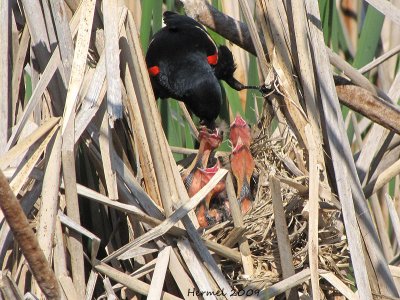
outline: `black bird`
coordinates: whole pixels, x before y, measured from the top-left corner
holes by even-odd
[[[156,99],[160,97],[162,99],[170,97],[184,102],[189,110],[200,118],[200,124],[204,125],[211,129],[215,128],[215,120],[219,114],[222,103],[222,92],[218,80],[224,80],[233,88],[237,90],[248,88],[259,88],[246,86],[236,80],[233,75],[236,68],[232,54],[226,46],[217,46],[202,25],[190,17],[167,11],[163,15],[166,26],[156,33],[150,42],[146,57],[146,61]]]

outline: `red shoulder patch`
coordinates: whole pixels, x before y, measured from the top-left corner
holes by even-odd
[[[149,68],[148,67],[148,71],[151,76],[155,76],[159,74],[160,72],[160,70],[158,66],[154,66]]]
[[[218,61],[218,55],[216,52],[215,54],[208,56],[207,55],[207,60],[210,65],[216,65]]]

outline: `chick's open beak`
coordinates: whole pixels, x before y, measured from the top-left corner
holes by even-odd
[[[190,166],[182,173],[182,178],[188,191],[190,188],[197,190],[198,187],[192,187],[192,185],[196,183],[194,178],[195,174],[199,168],[202,169],[206,168],[211,152],[218,147],[222,141],[222,136],[219,130],[215,129],[211,134],[206,127],[202,127],[199,133],[199,138],[200,144],[198,152],[196,156]]]
[[[243,144],[247,146],[248,147],[250,147],[251,140],[251,136],[250,129],[248,125],[244,119],[239,115],[237,115],[234,121],[231,123],[230,128],[230,135],[229,137],[232,143],[232,144],[234,148],[237,144],[239,137],[241,138]]]

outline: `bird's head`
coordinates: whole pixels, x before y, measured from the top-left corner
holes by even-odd
[[[201,145],[202,143],[206,146],[204,148],[210,149],[212,150],[218,148],[222,141],[222,132],[218,129],[220,128],[216,128],[210,132],[209,128],[205,127],[207,126],[202,126],[200,129],[199,136],[199,140]]]
[[[215,75],[219,80],[223,80],[230,86],[234,89],[238,91],[245,89],[255,89],[259,90],[261,88],[257,86],[246,86],[244,85],[234,78],[234,73],[236,69],[236,65],[234,61],[233,55],[229,48],[221,44],[218,49],[218,61],[214,69]]]
[[[200,169],[201,176],[202,182],[202,187],[206,185],[218,171],[220,168],[220,164],[218,160],[217,162],[213,167],[202,169]],[[225,181],[221,180],[208,194],[205,199],[205,203],[207,208],[209,208],[209,205],[212,198],[218,194],[225,190]]]
[[[223,45],[218,47],[218,61],[216,65],[215,64],[215,69],[214,71],[217,78],[225,80],[229,84],[228,80],[233,78],[234,73],[236,69],[236,67],[232,53],[229,49],[229,48]]]
[[[201,124],[206,126],[211,129],[215,129],[215,121],[219,114],[222,104],[222,92],[221,87],[210,66],[206,63],[205,63],[198,60],[193,62],[192,68],[187,67],[190,69],[175,75],[181,78],[182,87],[179,88],[182,90],[182,97],[178,99],[186,103],[189,110],[201,119]]]

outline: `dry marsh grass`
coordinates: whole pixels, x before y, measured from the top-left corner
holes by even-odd
[[[353,33],[357,24],[343,13],[343,7],[334,8],[334,1],[287,1],[265,0],[228,2],[214,1],[220,10],[201,0],[181,0],[184,11],[239,47],[232,49],[238,62],[238,76],[243,80],[257,79],[273,91],[265,95],[238,93],[227,90],[229,101],[224,117],[226,122],[239,111],[252,121],[252,153],[256,166],[251,185],[255,201],[252,209],[245,217],[240,214],[229,164],[219,170],[208,184],[190,199],[181,179],[176,160],[191,152],[197,133],[194,123],[183,107],[173,102],[156,106],[143,55],[151,31],[161,25],[161,10],[176,8],[174,1],[123,1],[67,0],[37,1],[0,1],[1,28],[0,43],[1,92],[0,114],[0,299],[136,299],[189,299],[243,297],[270,298],[285,294],[288,299],[376,299],[395,299],[399,297],[399,187],[400,127],[398,59],[398,28],[400,12],[393,2],[371,0],[364,21],[371,35]],[[221,180],[225,181],[233,219],[200,231],[193,209]],[[340,31],[322,25],[333,8]],[[217,154],[226,162],[230,148],[224,147]],[[362,11],[350,1],[348,10]],[[370,44],[374,52],[358,51]],[[356,69],[343,58],[354,61]],[[243,21],[239,23],[227,15]],[[251,56],[240,47],[258,57]]]

